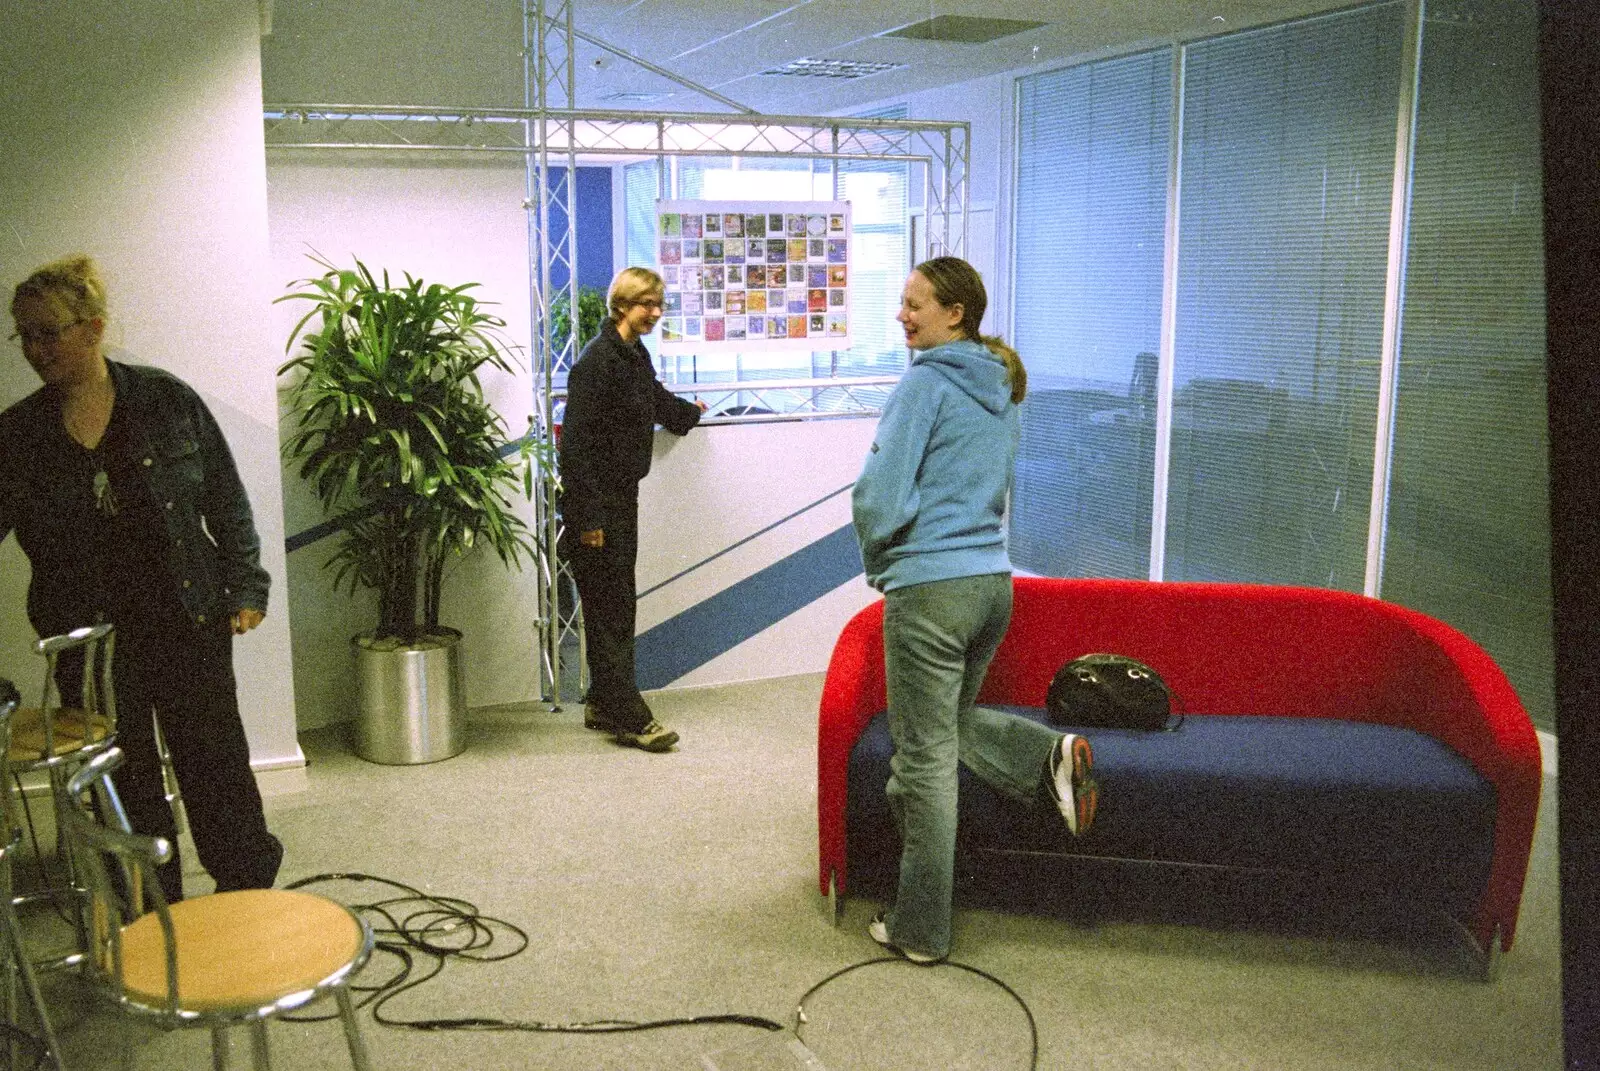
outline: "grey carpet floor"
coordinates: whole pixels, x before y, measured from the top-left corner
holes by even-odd
[[[651,698],[659,717],[683,732],[680,750],[662,757],[624,749],[581,727],[580,707],[517,706],[474,711],[468,752],[440,764],[384,768],[357,759],[334,729],[304,734],[309,790],[268,798],[269,821],[288,846],[282,881],[330,872],[371,874],[464,900],[527,931],[528,950],[503,962],[451,961],[436,979],[387,1003],[385,1014],[402,1019],[478,1016],[555,1023],[741,1013],[793,1024],[797,999],[830,973],[879,954],[863,931],[880,904],[851,898],[836,929],[817,892],[815,870],[815,721],[820,675],[664,693]],[[1110,896],[1064,881],[1053,896],[1022,904],[974,894],[956,916],[955,960],[986,971],[1016,990],[1037,1022],[1041,1069],[1558,1069],[1562,1065],[1554,779],[1548,777],[1518,941],[1494,983],[1478,982],[1446,930],[1382,919],[1245,923],[1202,910],[1125,910]],[[886,962],[849,972],[811,998],[800,1036],[824,1071],[1028,1068],[1029,1045],[1025,1012],[995,984],[965,970]],[[693,1026],[609,1035],[497,1032],[424,1033],[379,1026],[363,1011],[364,1030],[378,1069],[610,1069],[634,1071],[780,1071],[780,1037],[739,1026]],[[114,1067],[118,1024],[74,978],[55,978],[47,987],[70,1068]],[[350,1066],[336,1023],[279,1023],[270,1028],[275,1067],[298,1071]],[[138,1068],[207,1068],[207,1033],[137,1029]],[[320,889],[352,904],[391,895],[375,883],[339,882]],[[365,976],[384,978],[394,965],[379,955]],[[236,1064],[249,1063],[244,1036],[235,1040]],[[190,892],[204,892],[208,880],[196,873]]]

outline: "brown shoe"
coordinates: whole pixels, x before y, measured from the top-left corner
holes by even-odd
[[[679,735],[652,718],[642,728],[635,730],[616,729],[614,738],[620,744],[655,753],[666,752],[676,745],[679,739]]]
[[[583,725],[587,729],[611,733],[616,732],[616,725],[614,719],[597,705],[591,702],[585,704]]]

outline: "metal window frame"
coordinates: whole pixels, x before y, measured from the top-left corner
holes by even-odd
[[[971,133],[968,122],[763,114],[575,28],[573,0],[522,0],[524,107],[511,108],[330,104],[268,104],[263,108],[267,151],[378,151],[394,153],[517,153],[524,158],[529,267],[534,423],[527,434],[554,447],[554,377],[574,360],[575,332],[570,333],[559,354],[553,352],[550,326],[551,267],[566,267],[569,308],[577,309],[576,178],[579,157],[656,157],[662,186],[667,184],[669,161],[688,156],[806,157],[831,161],[884,160],[924,163],[924,211],[941,225],[929,237],[931,254],[965,255]],[[731,113],[653,112],[576,109],[576,43],[579,39],[611,52],[735,110]],[[534,488],[541,699],[560,705],[562,644],[571,638],[583,644],[581,609],[573,597],[571,613],[561,612],[560,585],[570,574],[554,552],[559,534],[556,472],[546,466]],[[785,419],[816,419],[845,415],[817,409],[826,392],[881,385],[880,380],[838,377],[824,380],[746,383],[739,391],[809,391],[809,406]],[[703,393],[723,390],[723,384],[679,385]],[[552,185],[551,165],[564,169]]]

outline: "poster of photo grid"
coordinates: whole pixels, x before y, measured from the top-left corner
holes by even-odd
[[[767,350],[842,350],[850,348],[849,284],[851,227],[849,202],[783,202],[658,200],[658,265],[666,286],[659,347],[662,355]]]

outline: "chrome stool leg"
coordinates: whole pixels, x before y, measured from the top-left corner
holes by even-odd
[[[19,1026],[17,987],[19,981],[30,1008],[44,1052],[33,1066],[49,1066],[61,1071],[60,1049],[23,939],[19,920],[15,911],[12,869],[21,834],[16,818],[17,797],[13,795],[14,779],[11,774],[9,759],[12,716],[21,701],[10,681],[0,680],[0,823],[4,828],[0,832],[0,929],[4,930],[0,956],[9,962],[4,963],[3,995],[6,1023],[19,1032],[6,1037],[7,1064],[15,1071],[19,1064],[19,1035],[24,1035]]]
[[[166,800],[173,814],[177,834],[181,835],[188,830],[186,811],[174,765],[158,719],[154,723],[154,736],[161,765],[163,787]]]
[[[10,960],[5,983],[7,1003],[8,1021],[16,1024],[15,980],[19,979],[35,1020],[48,1066],[62,1071],[59,1043],[50,1022],[43,998],[23,944],[17,918],[7,902],[0,910],[5,914],[4,925],[7,931],[7,954]],[[8,1042],[11,1066],[17,1068],[17,1042],[13,1039]],[[43,1060],[33,1066],[45,1066]]]
[[[212,1057],[213,1071],[228,1071],[231,1040],[229,1028],[222,1025],[212,1027]]]
[[[252,1045],[253,1067],[255,1071],[270,1071],[270,1062],[266,1020],[255,1020],[250,1026]]]
[[[335,993],[353,1065],[355,1071],[370,1071],[370,1057],[360,1030],[353,1000],[347,988],[341,988]]]

